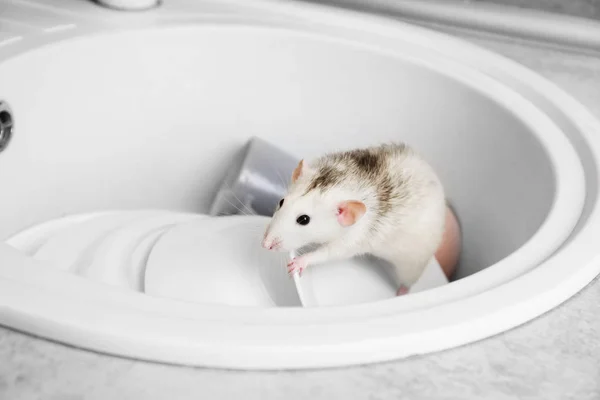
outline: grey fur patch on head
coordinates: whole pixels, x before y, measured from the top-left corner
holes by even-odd
[[[325,191],[346,181],[362,181],[366,180],[375,187],[380,205],[377,214],[385,214],[392,206],[392,200],[403,195],[396,190],[404,182],[394,182],[388,170],[388,161],[392,158],[405,156],[410,153],[410,148],[401,142],[391,144],[384,144],[379,146],[327,154],[316,160],[312,166],[316,171],[306,189],[306,193],[315,190]],[[398,173],[393,175],[398,178]]]
[[[325,165],[319,165],[306,190],[306,193],[316,189],[324,191],[340,183],[344,176],[344,171],[335,165],[323,164]]]

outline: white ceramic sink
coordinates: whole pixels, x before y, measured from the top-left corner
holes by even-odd
[[[7,239],[29,227],[64,216],[112,210],[176,210],[183,220],[207,212],[215,193],[240,147],[252,136],[259,136],[300,157],[311,157],[333,149],[363,146],[390,140],[405,140],[421,151],[438,170],[463,228],[463,250],[456,280],[448,285],[398,298],[362,304],[315,307],[244,307],[197,303],[144,294],[142,283],[123,274],[118,256],[88,262],[84,272],[68,268],[81,260],[81,254],[71,254],[57,265],[31,258],[31,252],[52,252],[52,247],[30,242],[25,252],[7,244],[0,244],[0,324],[91,350],[155,361],[233,368],[311,368],[381,361],[444,349],[492,336],[542,314],[576,293],[599,272],[596,241],[600,234],[597,175],[600,158],[599,124],[576,101],[536,74],[504,58],[447,36],[407,24],[304,4],[260,0],[250,5],[230,1],[220,10],[218,3],[187,4],[127,17],[111,23],[90,11],[86,22],[70,30],[0,46],[0,100],[10,105],[14,128],[11,142],[0,155],[1,209],[0,238]],[[172,221],[155,214],[151,223],[141,222],[111,240],[139,266],[143,264],[142,253]],[[85,235],[71,233],[59,240],[85,242]],[[113,268],[113,275],[95,274],[98,269]],[[125,280],[134,286],[113,284]],[[150,229],[155,236],[140,235]]]

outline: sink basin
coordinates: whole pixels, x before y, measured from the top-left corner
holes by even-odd
[[[0,100],[10,105],[14,127],[10,144],[0,153],[0,180],[7,195],[1,197],[0,252],[0,324],[64,343],[111,354],[169,363],[249,369],[316,368],[376,362],[436,351],[486,338],[533,319],[571,297],[599,273],[597,239],[599,232],[597,169],[600,164],[600,126],[581,105],[540,76],[507,59],[451,37],[403,23],[310,5],[258,0],[252,7],[154,18],[127,27],[99,24],[0,47]],[[309,158],[327,151],[401,140],[412,144],[438,170],[463,231],[461,260],[454,280],[446,285],[401,297],[358,304],[330,304],[321,307],[267,306],[263,303],[248,307],[197,302],[148,294],[138,277],[146,261],[136,249],[150,249],[174,222],[154,213],[152,223],[139,221],[124,234],[111,238],[120,250],[99,261],[85,258],[85,268],[74,268],[84,256],[74,252],[57,264],[35,254],[55,254],[43,237],[72,243],[92,240],[74,232],[57,234],[57,224],[38,225],[68,215],[61,223],[93,223],[80,215],[118,210],[177,210],[179,223],[208,212],[216,192],[239,151],[251,135],[259,137],[298,157]],[[122,254],[130,258],[133,273],[123,273]],[[111,231],[109,221],[99,228]]]

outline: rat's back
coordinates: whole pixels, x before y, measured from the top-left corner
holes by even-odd
[[[399,283],[410,287],[415,282],[438,248],[443,236],[446,207],[443,187],[432,166],[411,148],[402,142],[328,154],[314,161],[317,172],[311,183],[311,188],[325,190],[329,188],[353,193],[366,204],[368,212],[368,225],[364,232],[364,246],[371,253],[386,259],[396,266]]]
[[[327,154],[310,163],[316,168],[316,173],[310,183],[308,190],[317,189],[326,190],[342,188],[357,193],[357,200],[366,201],[367,205],[375,214],[374,223],[383,222],[390,219],[397,224],[408,217],[407,212],[421,208],[431,202],[444,204],[444,194],[442,185],[434,170],[423,158],[405,143],[391,143],[376,146]]]

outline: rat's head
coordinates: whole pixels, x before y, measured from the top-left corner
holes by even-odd
[[[292,174],[292,181],[288,193],[280,201],[269,224],[266,229],[262,243],[263,247],[270,250],[291,251],[313,243],[325,243],[339,237],[365,214],[366,206],[360,201],[346,199],[340,191],[332,190],[323,191],[312,187],[314,180],[318,178],[319,172],[310,168],[303,159]]]

